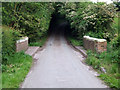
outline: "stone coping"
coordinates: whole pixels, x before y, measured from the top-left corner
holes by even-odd
[[[25,41],[28,40],[28,37],[22,37],[21,39],[16,41],[16,43],[20,43]]]
[[[105,39],[101,39],[95,38],[88,36],[84,36],[84,38],[91,41],[102,42],[106,42],[106,40]]]

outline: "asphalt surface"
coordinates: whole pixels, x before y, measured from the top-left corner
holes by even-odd
[[[22,84],[21,88],[105,88],[107,87],[100,79],[95,76],[96,71],[95,73],[93,70],[89,70],[89,67],[82,63],[81,61],[84,60],[84,57],[79,53],[75,51],[68,45],[65,38],[64,37],[63,33],[57,32],[51,35],[48,40],[45,47],[42,51],[38,51],[34,56],[34,57],[37,61],[34,64],[34,65],[26,77],[25,81]],[[63,29],[62,27],[61,29]]]

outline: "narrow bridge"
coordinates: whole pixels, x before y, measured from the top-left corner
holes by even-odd
[[[82,63],[81,61],[85,59],[81,54],[75,51],[68,45],[63,33],[65,29],[65,25],[66,23],[62,24],[61,24],[55,27],[47,42],[44,49],[41,51],[38,50],[36,54],[34,56],[35,59],[37,60],[34,65],[31,69],[21,87],[22,88],[106,88],[107,86],[99,79],[95,76],[96,71],[95,73],[93,70],[89,70],[89,67]]]

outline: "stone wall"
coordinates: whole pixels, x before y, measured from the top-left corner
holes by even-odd
[[[16,41],[16,52],[18,52],[24,50],[24,51],[28,49],[28,37],[24,37],[21,39]]]
[[[93,38],[88,36],[84,36],[83,39],[84,44],[84,48],[88,50],[91,49],[89,50],[95,51],[100,53],[101,52],[107,51],[107,41],[105,39],[101,39]]]

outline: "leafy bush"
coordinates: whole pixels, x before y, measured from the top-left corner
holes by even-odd
[[[79,40],[83,38],[83,35],[87,35],[98,38],[103,38],[107,39],[108,43],[107,48],[107,52],[104,52],[100,54],[94,52],[88,51],[87,56],[88,54],[87,60],[86,58],[86,63],[90,65],[94,68],[99,71],[101,79],[103,79],[110,87],[118,89],[119,88],[118,84],[118,80],[120,77],[120,75],[118,71],[118,65],[120,62],[120,42],[120,38],[118,35],[118,20],[117,16],[116,9],[113,4],[99,3],[83,2],[79,2],[81,3],[58,3],[58,12],[66,17],[66,18],[69,22],[71,26],[71,31],[72,29],[71,35],[77,38],[76,40],[79,39]],[[101,67],[103,67],[105,68],[107,73],[103,74],[103,72],[101,72]],[[73,41],[70,37],[70,42],[71,40],[73,44],[75,43],[76,45],[76,41],[75,40]],[[79,42],[78,40],[77,43]]]
[[[18,40],[20,38],[21,34],[17,31],[13,29],[6,26],[3,26],[2,29],[3,33],[2,36],[3,34],[2,41],[2,54],[3,62],[5,61],[3,60],[8,60],[8,57],[6,56],[13,54],[15,50],[15,44],[16,40]]]
[[[49,25],[51,18],[51,14],[53,13],[54,9],[52,3],[48,3],[42,2],[38,3],[34,2],[15,2],[15,3],[13,2],[9,3],[6,2],[2,3],[2,8],[3,6],[2,11],[3,15],[2,20],[3,18],[3,24],[7,25],[16,29],[20,31],[22,35],[23,33],[24,35],[29,37],[30,39],[30,41],[35,41],[41,38],[47,31],[49,27]]]
[[[82,38],[83,35],[90,34],[92,33],[93,34],[92,36],[96,35],[94,36],[101,38],[105,38],[109,40],[113,37],[116,32],[117,31],[114,31],[113,27],[110,27],[113,25],[111,25],[113,21],[115,16],[116,16],[116,10],[113,4],[109,4],[101,3],[94,4],[90,2],[82,2],[78,3],[63,3],[58,4],[59,8],[58,11],[60,14],[64,14],[69,22],[71,26],[72,30],[72,34],[76,34],[77,37]]]
[[[0,25],[0,59],[2,59],[2,27]],[[1,90],[2,88],[2,74],[0,74],[0,85],[1,83],[0,88]],[[0,60],[0,66],[1,66],[2,60]],[[1,68],[2,67],[0,67],[0,68]]]
[[[47,39],[47,35],[46,34],[43,38],[42,36],[42,39],[35,42],[30,42],[29,45],[32,46],[38,46],[42,47],[45,43]]]
[[[82,41],[73,37],[68,37],[68,39],[70,42],[71,43],[75,46],[83,46],[83,45]]]
[[[116,36],[118,37],[114,37],[111,41],[110,44],[112,45],[113,49],[117,49],[120,48],[120,36]]]

